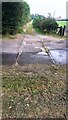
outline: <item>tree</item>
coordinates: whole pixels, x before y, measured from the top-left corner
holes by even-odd
[[[36,17],[35,16],[34,14],[31,14],[31,18],[32,20]]]
[[[27,3],[23,1],[24,2],[2,2],[2,34],[7,34],[5,33],[14,34],[18,31],[19,27],[20,27],[25,24],[28,20],[28,17],[30,13],[30,9],[28,4]]]
[[[30,10],[29,5],[25,2],[23,2],[22,7],[23,12],[22,17],[22,25],[30,21]]]
[[[41,15],[37,15],[39,14],[35,15],[35,17],[33,21],[33,27],[36,29],[37,28],[41,30],[43,29],[42,26],[45,19],[45,17]]]

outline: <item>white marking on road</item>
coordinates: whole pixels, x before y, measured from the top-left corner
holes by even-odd
[[[40,47],[36,47],[34,48],[38,48]]]
[[[23,40],[22,45],[26,45],[26,42],[24,41]]]
[[[41,48],[42,52],[37,53],[43,55],[48,55],[45,51],[45,49],[41,47],[40,50]]]
[[[45,52],[40,52],[37,54],[44,55],[49,55]]]

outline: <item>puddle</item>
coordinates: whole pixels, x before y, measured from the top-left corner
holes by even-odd
[[[68,55],[67,57],[68,53],[68,48],[63,48],[65,49],[55,50],[50,50],[50,56],[55,64],[68,64]]]

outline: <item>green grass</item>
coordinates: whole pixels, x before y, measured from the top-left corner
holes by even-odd
[[[60,24],[58,25],[63,27],[65,26],[63,25],[68,26],[68,21],[57,21],[57,23]]]
[[[33,117],[31,118],[40,117],[48,117],[53,118],[51,117],[58,118],[56,117],[60,118],[60,117],[64,118],[64,116],[66,109],[65,105],[66,107],[65,99],[66,101],[65,94],[66,87],[65,82],[66,78],[66,74],[65,70],[66,68],[65,66],[51,65],[43,65],[35,64],[37,65],[32,65],[14,66],[3,66],[3,70],[2,68],[3,74],[2,73],[3,77],[2,80],[3,88],[2,86],[3,91],[3,95],[2,99],[3,101],[2,110],[3,114],[2,112],[3,117],[12,117],[10,118],[16,117],[20,118],[27,117],[25,118]]]

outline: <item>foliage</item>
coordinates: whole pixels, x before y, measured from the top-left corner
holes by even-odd
[[[27,22],[30,11],[29,5],[25,2],[2,2],[2,34],[6,34],[9,33],[10,34],[14,34],[18,31],[19,27],[20,27]]]
[[[35,29],[39,29],[40,30],[44,33],[46,29],[47,34],[48,33],[53,32],[55,32],[56,28],[57,30],[58,25],[56,21],[54,20],[56,19],[50,18],[45,18],[44,16],[39,15],[35,16],[35,17],[33,21],[33,26]]]
[[[40,17],[45,18],[45,16],[37,14],[33,15],[35,14],[31,14],[31,18],[34,19],[37,17]]]
[[[55,19],[51,18],[46,18],[43,24],[43,29],[46,29],[47,33],[48,33],[52,32],[56,30],[58,26],[57,21],[56,23]]]
[[[23,2],[22,9],[23,9],[22,20],[22,25],[23,25],[31,20],[30,15],[30,10],[29,5],[25,2]]]
[[[37,28],[41,30],[44,28],[42,28],[45,18],[45,17],[40,15],[36,15],[33,21],[33,27],[36,29]]]
[[[35,17],[35,15],[33,14],[31,14],[31,18],[34,19]]]

